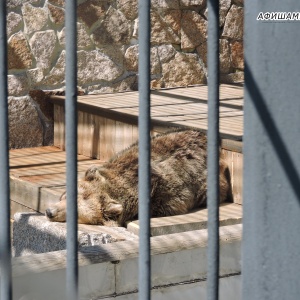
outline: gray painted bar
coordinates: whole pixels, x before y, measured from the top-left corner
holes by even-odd
[[[8,124],[8,110],[7,99],[8,95],[7,80],[7,51],[6,20],[6,0],[1,0],[0,5],[0,88],[0,155],[0,216],[0,259],[1,281],[1,300],[8,300],[12,299],[11,258],[10,231],[10,197],[9,174],[9,160],[8,147],[9,143]]]
[[[215,0],[211,0],[207,2],[208,8],[208,92],[208,156],[207,160],[208,176],[207,180],[208,212],[208,272],[207,277],[208,281],[207,286],[207,300],[219,300],[219,1]]]
[[[290,300],[299,299],[300,291],[299,277],[300,271],[300,159],[300,141],[299,137],[300,127],[299,117],[300,113],[300,69],[299,56],[300,50],[299,27],[299,21],[261,21],[256,19],[260,12],[290,12],[299,11],[299,0],[293,0],[285,2],[278,0],[263,0],[246,1],[245,28],[245,86],[244,125],[244,211],[243,250],[243,300],[281,299]]]
[[[67,162],[66,160],[67,169],[66,174],[67,178],[66,182],[67,196],[67,259],[66,284],[67,300],[74,300],[78,299],[78,268],[77,235],[77,150],[77,25],[76,20],[77,2],[72,0],[67,0],[66,3],[66,65],[66,109],[65,113],[66,123],[66,152]]]
[[[139,211],[138,213],[140,222],[139,243],[139,300],[149,300],[151,297],[151,268],[150,245],[150,153],[151,149],[150,140],[150,60],[150,0],[140,0],[139,3],[139,117],[138,121],[139,131],[139,188]]]

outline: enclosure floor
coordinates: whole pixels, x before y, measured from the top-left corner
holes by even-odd
[[[10,150],[10,157],[11,210],[12,215],[16,212],[43,212],[50,206],[58,201],[66,186],[66,153],[58,147],[44,147]],[[243,126],[243,85],[229,85],[221,84],[220,89],[220,131],[223,135],[222,146],[224,155],[227,159],[232,177],[233,191],[236,203],[229,204],[220,210],[226,212],[222,222],[227,225],[227,220],[231,220],[228,225],[241,222],[242,208],[237,203],[241,203],[241,190],[242,184],[239,179],[242,171],[242,146]],[[167,127],[175,125],[199,128],[205,130],[207,129],[207,85],[191,87],[157,90],[151,92],[151,119],[155,126]],[[78,96],[78,109],[85,112],[102,116],[130,124],[137,124],[138,114],[138,92],[123,92],[125,93]],[[199,229],[205,226],[207,217],[205,211],[178,217],[171,217],[151,222],[153,229],[153,235],[169,232]],[[103,164],[104,160],[93,159],[85,155],[78,155],[78,178],[83,176],[87,168],[93,164]],[[51,101],[57,104],[64,105],[65,96],[53,96]],[[139,228],[138,221],[130,224],[133,232],[138,232]],[[160,229],[166,227],[166,231]]]
[[[44,212],[45,208],[58,201],[61,194],[65,191],[66,179],[66,153],[58,148],[54,147],[38,147],[36,148],[19,149],[10,151],[10,164],[11,168],[10,173],[12,213],[19,212]],[[201,209],[184,215],[151,219],[151,235],[153,236],[200,229],[206,228],[207,224],[207,209]],[[231,225],[241,223],[242,219],[242,206],[234,203],[225,203],[220,208],[220,219],[221,225]],[[78,155],[78,177],[82,177],[89,166],[93,164],[103,164],[103,162],[82,155]],[[128,230],[138,235],[139,227],[139,221],[128,222]]]

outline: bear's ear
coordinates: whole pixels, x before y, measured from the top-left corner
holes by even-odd
[[[107,217],[115,219],[121,215],[123,211],[123,207],[120,203],[116,202],[113,201],[106,204],[105,210],[105,214]]]
[[[87,181],[98,180],[101,182],[103,182],[105,181],[105,177],[101,175],[100,170],[100,169],[97,165],[93,165],[86,171],[84,179]]]

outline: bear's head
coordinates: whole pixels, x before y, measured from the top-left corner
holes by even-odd
[[[112,226],[118,226],[118,220],[123,211],[123,208],[121,204],[110,197],[106,190],[106,181],[105,177],[101,175],[100,169],[96,166],[91,166],[86,172],[84,179],[78,182],[78,194],[77,198],[78,212],[78,223]],[[59,222],[65,222],[67,213],[67,196],[65,192],[61,197],[59,202],[52,206],[46,209],[45,215],[50,221]]]

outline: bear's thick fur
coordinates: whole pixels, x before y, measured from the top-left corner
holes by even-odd
[[[207,175],[207,142],[205,133],[195,130],[185,130],[172,132],[156,136],[151,141],[151,217],[157,217],[184,214],[195,208],[205,206],[207,187],[206,183]],[[78,184],[78,223],[118,226],[123,226],[126,221],[137,218],[138,212],[138,144],[136,143],[116,156],[102,166],[92,166],[87,170],[84,178]],[[220,165],[220,201],[222,202],[227,198],[231,198],[231,189],[228,169],[226,164],[221,158]],[[46,210],[46,216],[53,221],[66,221],[66,195],[63,194],[59,203]]]

